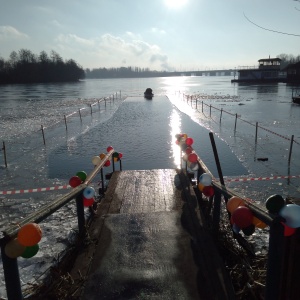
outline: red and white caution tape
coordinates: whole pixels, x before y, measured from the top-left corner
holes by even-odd
[[[254,181],[271,180],[282,179],[299,178],[300,178],[300,175],[293,175],[289,176],[278,176],[264,177],[250,178],[248,177],[244,178],[226,179],[224,180],[227,182],[237,182]]]
[[[61,185],[63,186],[46,187],[42,188],[28,189],[15,190],[7,191],[0,191],[0,195],[9,195],[18,194],[29,193],[40,192],[49,191],[65,189],[70,188],[70,185]]]

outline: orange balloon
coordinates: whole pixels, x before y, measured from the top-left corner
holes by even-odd
[[[253,217],[253,222],[252,220],[253,225],[254,225],[258,228],[263,229],[267,227],[267,224],[262,221],[256,217],[254,215]]]
[[[233,213],[236,208],[240,206],[245,206],[245,203],[241,198],[234,196],[232,197],[231,197],[228,201],[226,206],[228,211],[231,213]]]
[[[205,186],[203,184],[199,183],[198,185],[198,189],[202,192]]]
[[[11,258],[16,258],[22,255],[24,252],[26,248],[26,246],[21,245],[18,240],[19,239],[15,238],[7,243],[4,250],[6,255]]]
[[[35,223],[28,223],[21,227],[21,228],[18,232],[18,237],[17,235],[18,242],[22,245],[27,247],[36,245],[41,239],[42,237],[42,233],[41,229],[39,225]]]
[[[105,158],[106,155],[104,153],[100,153],[102,154],[99,154],[100,159],[103,160],[101,159]]]

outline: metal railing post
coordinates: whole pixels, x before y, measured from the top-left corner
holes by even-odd
[[[9,300],[21,300],[23,299],[20,280],[18,265],[17,258],[11,258],[6,255],[5,250],[5,243],[1,243],[1,251],[3,267],[5,281],[7,296]]]
[[[7,161],[6,150],[5,143],[3,140],[3,148],[2,149],[4,153],[4,160],[5,166],[7,169]]]
[[[80,121],[82,122],[81,112],[80,108],[79,111]]]
[[[41,127],[41,128],[43,140],[44,145],[45,145],[45,141],[44,128],[42,124]]]
[[[294,139],[294,135],[292,135],[291,138],[290,148],[288,162],[290,164],[292,152],[293,143]]]
[[[266,287],[266,291],[265,300],[273,300],[280,299],[280,293],[282,269],[282,265],[284,254],[284,227],[278,219],[274,219],[274,220],[270,226],[269,237],[269,248],[267,266]]]
[[[235,122],[234,133],[236,131],[237,119],[237,113],[235,116]]]
[[[85,218],[84,213],[83,196],[83,192],[81,191],[76,197],[77,216],[78,220],[78,225],[79,235],[82,236],[86,233]]]
[[[220,124],[221,122],[222,116],[223,108],[221,108],[220,119]]]
[[[67,131],[67,120],[65,115],[64,114],[64,119],[66,131]]]
[[[257,144],[257,140],[258,126],[258,122],[256,122],[256,126],[255,139],[255,144]]]

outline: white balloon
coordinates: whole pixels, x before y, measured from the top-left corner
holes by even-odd
[[[205,186],[207,186],[211,185],[212,181],[212,177],[211,175],[207,173],[203,173],[199,178],[199,182]]]
[[[92,159],[93,166],[94,164],[95,166],[99,164],[101,161],[100,157],[98,156],[94,156]]]

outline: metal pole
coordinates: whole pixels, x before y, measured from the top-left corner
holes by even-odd
[[[5,166],[7,169],[7,161],[6,150],[5,143],[3,140],[3,148],[2,148],[4,152],[4,158]]]
[[[203,112],[203,99],[202,101],[202,114]]]
[[[210,118],[211,116],[211,104],[210,106]]]
[[[121,172],[122,170],[122,162],[121,158],[119,162],[120,170]]]
[[[258,122],[256,122],[256,126],[255,139],[255,144],[257,144],[257,140],[258,126]]]
[[[222,112],[223,112],[223,108],[221,108],[220,118],[220,122],[221,124]]]
[[[83,196],[83,192],[81,191],[76,197],[76,201],[77,213],[78,223],[79,235],[82,236],[86,233],[85,218],[84,213]]]
[[[197,105],[198,99],[196,97],[196,111],[197,109]]]
[[[92,116],[92,105],[90,105],[91,114]]]
[[[103,168],[101,168],[101,176],[102,190],[104,194],[105,185],[104,184],[104,179]]]
[[[1,251],[3,266],[4,276],[6,288],[7,296],[8,299],[15,300],[21,300],[23,299],[20,280],[17,258],[11,258],[6,255],[5,251],[5,247],[6,243],[1,243]]]
[[[294,135],[292,135],[291,138],[290,148],[289,155],[288,163],[290,164],[292,151],[293,143],[294,139]]]
[[[41,125],[41,129],[43,138],[43,142],[45,146],[45,140],[44,129],[43,125]]]
[[[266,292],[265,299],[270,300],[281,299],[280,294],[280,288],[281,286],[280,282],[282,273],[282,265],[284,254],[284,227],[278,219],[273,221],[274,222],[270,225],[269,238],[269,248],[267,265],[266,288]]]

